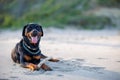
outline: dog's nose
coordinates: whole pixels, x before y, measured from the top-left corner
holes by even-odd
[[[37,30],[33,30],[32,35],[32,36],[36,37],[34,36],[37,36],[38,31]]]

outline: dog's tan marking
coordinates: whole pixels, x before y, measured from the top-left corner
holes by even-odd
[[[32,60],[31,59],[31,57],[26,55],[24,55],[24,58],[28,61]]]
[[[33,58],[38,60],[42,57],[39,56],[33,56]]]
[[[38,35],[41,36],[44,34],[41,32],[40,31]]]

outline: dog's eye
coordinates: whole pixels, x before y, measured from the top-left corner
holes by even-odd
[[[27,30],[28,32],[32,30],[32,28],[30,26]]]
[[[40,27],[38,26],[36,26],[36,28],[39,32],[40,31]]]

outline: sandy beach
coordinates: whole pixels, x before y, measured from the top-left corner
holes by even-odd
[[[62,30],[64,29],[58,29],[50,28],[48,29],[44,29],[44,35],[41,40],[40,47],[42,53],[50,57],[59,58],[61,62],[52,63],[54,62],[45,62],[54,70],[52,71],[46,71],[46,72],[42,70],[36,71],[31,71],[27,69],[20,67],[20,65],[13,63],[12,59],[11,58],[11,51],[15,46],[16,43],[19,42],[22,37],[21,34],[22,34],[22,30],[13,31],[9,30],[4,30],[6,31],[1,30],[0,33],[0,62],[1,60],[0,67],[0,80],[120,80],[120,31],[118,30],[84,30],[68,29]]]

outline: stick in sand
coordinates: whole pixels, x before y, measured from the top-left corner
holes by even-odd
[[[43,64],[49,60],[53,58],[49,57],[44,59],[38,64],[39,68],[43,65],[41,64]]]

